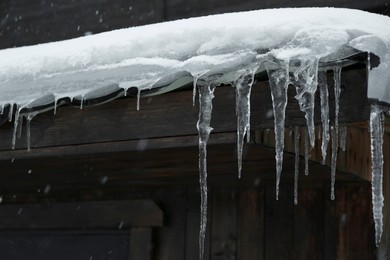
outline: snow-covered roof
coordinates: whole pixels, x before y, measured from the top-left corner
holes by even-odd
[[[307,121],[310,143],[314,146],[314,98],[318,87],[321,96],[322,152],[325,159],[329,137],[329,117],[328,94],[324,72],[329,64],[335,63],[343,65],[350,56],[362,52],[374,54],[381,62],[370,67],[368,81],[368,98],[390,103],[390,17],[355,10],[330,8],[300,8],[296,9],[274,9],[209,16],[124,29],[70,40],[0,51],[0,107],[12,108],[16,104],[13,145],[18,127],[19,115],[25,109],[28,123],[35,114],[34,108],[43,110],[56,107],[57,101],[78,100],[83,106],[83,101],[103,97],[115,98],[124,95],[129,88],[136,87],[139,94],[143,89],[156,90],[160,93],[200,79],[211,84],[198,84],[199,96],[199,160],[201,185],[206,185],[207,174],[206,151],[207,140],[212,129],[210,125],[214,85],[235,82],[237,97],[238,136],[237,153],[240,173],[243,141],[250,127],[250,92],[256,71],[268,70],[270,81],[275,129],[277,190],[282,169],[284,141],[284,123],[288,84],[293,83],[297,91],[296,97]],[[382,209],[383,205],[382,184],[383,158],[382,150],[383,136],[383,109],[373,104],[370,117],[373,188],[373,213],[376,229],[376,241],[378,245],[382,232]],[[332,142],[332,178],[331,193],[333,199],[337,157],[338,115],[338,100],[340,93],[340,65],[334,70],[335,90],[335,115]],[[207,189],[202,188],[202,203],[200,244],[201,256],[205,234],[207,203]],[[294,180],[294,192],[298,188]]]
[[[353,51],[372,52],[381,58],[381,65],[371,71],[370,78],[369,97],[390,103],[390,94],[387,87],[390,81],[390,75],[387,68],[390,64],[389,50],[390,38],[390,18],[384,16],[356,10],[329,8],[300,8],[296,9],[274,9],[216,15],[168,22],[113,31],[64,41],[10,49],[0,50],[0,105],[17,104],[19,108],[52,104],[61,98],[89,99],[113,93],[118,93],[114,97],[123,95],[122,89],[126,90],[131,86],[139,89],[156,88],[168,85],[189,75],[196,77],[205,73],[227,73],[271,59],[286,60],[299,60],[318,59],[322,61],[339,59],[348,56]],[[233,77],[227,77],[220,80],[229,82]],[[181,83],[188,82],[188,78]]]

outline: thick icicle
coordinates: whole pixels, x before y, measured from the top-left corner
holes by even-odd
[[[322,163],[325,164],[327,152],[327,149],[330,137],[329,132],[329,96],[327,82],[327,75],[326,71],[321,71],[318,76],[319,78],[320,99],[321,109],[322,134],[322,142],[321,146],[322,158]]]
[[[334,70],[334,84],[335,106],[335,112],[334,125],[332,129],[332,146],[331,167],[331,199],[334,200],[335,198],[335,194],[334,187],[335,183],[336,167],[337,163],[338,143],[338,123],[339,103],[340,95],[341,73],[341,66],[337,66]]]
[[[214,129],[210,127],[212,111],[212,99],[214,98],[214,94],[215,86],[212,86],[210,82],[207,82],[203,79],[197,79],[197,85],[199,93],[199,116],[197,124],[197,127],[199,135],[199,165],[201,200],[201,209],[199,241],[199,248],[200,260],[204,260],[204,247],[206,231],[207,221],[207,153],[207,143],[209,138],[210,132]]]
[[[39,113],[36,112],[34,113],[29,113],[26,117],[26,123],[27,121],[26,125],[27,133],[26,136],[27,134],[27,150],[30,151],[31,149],[31,122],[34,117]]]
[[[14,125],[12,137],[12,142],[11,146],[14,151],[16,144],[16,140],[18,129],[18,125],[20,121],[19,119],[20,115],[21,108],[18,106],[16,109],[16,111],[14,121]]]
[[[347,126],[343,126],[339,127],[339,145],[342,151],[345,152],[346,150],[347,133]]]
[[[295,97],[298,101],[301,111],[305,113],[308,131],[311,147],[314,147],[315,141],[314,111],[315,93],[317,89],[318,67],[318,58],[312,58],[314,59],[302,60],[300,66],[294,73],[294,81],[293,83],[296,88],[297,93]]]
[[[242,161],[243,147],[245,135],[247,135],[247,139],[249,142],[250,130],[250,98],[251,90],[254,80],[254,76],[256,69],[248,69],[239,77],[235,83],[236,93],[236,103],[237,125],[237,146],[238,168],[238,178],[241,178]]]
[[[140,108],[140,102],[141,92],[141,88],[137,88],[137,105],[136,108],[138,112]]]
[[[299,142],[300,136],[300,130],[299,126],[295,126],[294,129],[294,138],[295,156],[295,162],[294,181],[294,204],[297,205],[298,203],[298,186],[299,168],[299,160],[300,154],[299,150],[300,146],[300,140]]]
[[[271,92],[272,102],[273,106],[274,120],[275,142],[276,157],[276,198],[278,201],[279,190],[279,186],[282,169],[283,161],[284,140],[285,122],[285,112],[287,104],[287,93],[289,81],[289,61],[286,61],[285,64],[278,68],[271,67],[269,68],[267,64],[267,70]]]
[[[375,225],[375,237],[376,245],[379,246],[383,230],[383,217],[382,208],[384,205],[384,200],[382,187],[383,177],[383,141],[384,127],[383,122],[384,120],[383,115],[383,111],[379,105],[371,105],[370,122],[370,128],[371,150],[372,174],[372,194],[373,214]]]
[[[309,139],[309,135],[307,130],[303,133],[305,133],[304,138],[304,149],[305,167],[305,175],[308,176],[309,174],[309,164],[310,154]]]

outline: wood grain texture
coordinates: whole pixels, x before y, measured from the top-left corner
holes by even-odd
[[[159,207],[151,200],[134,200],[130,201],[120,201],[90,202],[86,203],[80,202],[52,204],[36,204],[2,205],[3,210],[0,213],[0,229],[4,230],[27,229],[75,229],[79,230],[88,229],[110,229],[126,228],[136,226],[140,227],[147,226],[162,226],[163,222],[163,213]]]

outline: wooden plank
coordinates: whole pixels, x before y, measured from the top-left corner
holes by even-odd
[[[163,214],[160,208],[151,200],[133,200],[129,201],[118,201],[62,203],[46,204],[25,204],[3,205],[0,214],[0,229],[4,230],[27,229],[111,229],[126,228],[136,226],[142,227],[145,226],[162,226],[163,218]]]
[[[371,191],[370,186],[367,182],[366,185],[351,185],[347,188],[348,204],[348,229],[347,233],[348,239],[348,259],[374,259],[374,255],[370,255],[370,249],[371,243],[370,243],[373,239],[370,235],[370,230],[371,230],[373,221],[371,217],[370,210],[371,212],[370,193]]]
[[[338,243],[339,239],[338,233],[339,221],[338,211],[336,206],[336,202],[340,202],[344,199],[341,195],[340,189],[336,189],[335,192],[336,197],[335,201],[330,199],[330,186],[325,185],[324,197],[324,201],[323,203],[325,208],[324,211],[324,255],[323,260],[331,260],[336,259]]]
[[[222,190],[218,188],[214,189],[212,209],[212,221],[211,234],[212,238],[211,247],[211,259],[216,260],[237,259],[237,197],[236,188],[229,187]]]
[[[293,224],[293,192],[290,186],[281,185],[280,189],[279,200],[275,201],[275,189],[274,185],[269,185],[266,189],[265,216],[265,247],[265,259],[293,259],[293,232],[292,228]]]
[[[129,255],[129,260],[151,260],[152,258],[152,251],[153,247],[152,238],[152,229],[150,228],[140,228],[134,227],[136,228],[131,228],[130,232]]]
[[[50,147],[37,148],[30,151],[25,149],[6,151],[0,151],[0,160],[12,160],[45,157],[59,157],[66,156],[87,155],[91,154],[91,151],[95,151],[94,154],[126,152],[130,151],[141,152],[145,150],[160,149],[179,147],[183,147],[198,146],[199,139],[198,135],[191,135],[187,136],[167,137],[162,138],[146,139],[133,140],[117,142],[93,143],[68,146]],[[235,143],[237,136],[236,132],[232,133],[217,133],[211,134],[208,145]]]
[[[324,206],[323,195],[321,187],[304,187],[299,189],[299,200],[298,205],[294,206],[294,259],[301,260],[317,259],[319,260],[323,259],[324,241],[324,210],[325,212]]]
[[[264,206],[265,202],[264,189],[260,188],[249,188],[244,190],[240,191],[239,195],[238,204],[237,241],[237,259],[247,260],[252,259],[260,260],[264,259],[264,254],[265,250],[264,245]]]
[[[155,194],[159,197],[159,203],[164,213],[164,226],[156,230],[156,246],[154,259],[159,260],[184,259],[185,251],[185,241],[186,219],[187,199],[185,190],[176,189],[173,189],[163,192]]]

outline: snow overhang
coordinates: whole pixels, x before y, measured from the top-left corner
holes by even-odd
[[[4,50],[0,50],[0,105],[3,109],[3,115],[11,113],[15,104],[20,113],[34,113],[48,110],[65,103],[82,106],[102,103],[126,95],[130,88],[137,88],[137,92],[149,95],[164,93],[191,83],[195,79],[204,75],[224,75],[218,79],[220,83],[231,83],[237,79],[240,70],[256,66],[258,73],[265,70],[264,63],[284,63],[289,60],[291,68],[299,67],[300,62],[308,60],[319,60],[319,69],[325,69],[337,63],[348,64],[354,61],[356,54],[367,52],[375,54],[380,60],[380,66],[373,66],[369,79],[368,97],[390,103],[389,87],[390,73],[386,72],[390,62],[389,53],[390,34],[387,29],[390,25],[390,18],[357,10],[329,8],[300,8],[296,9],[275,9],[217,15],[156,24],[113,31],[64,41]]]

